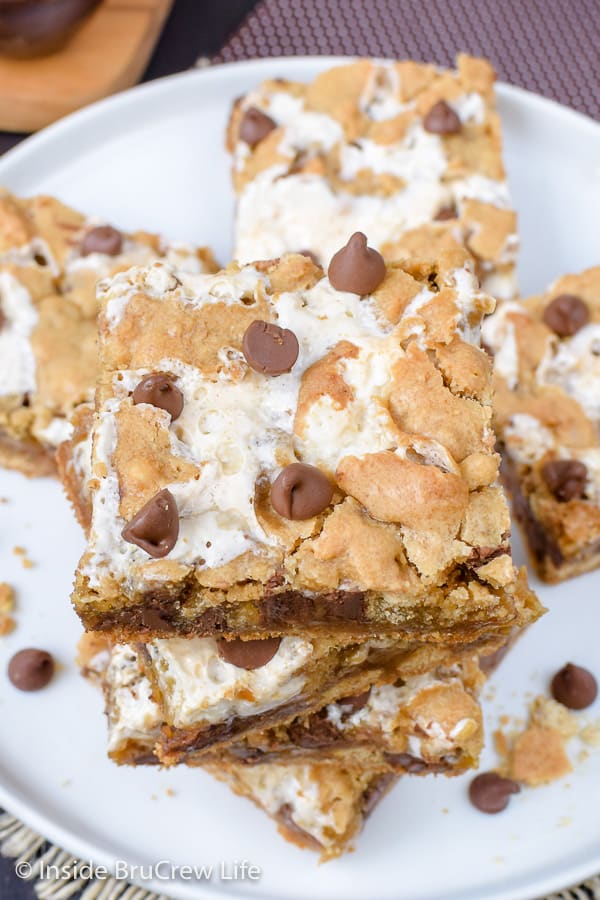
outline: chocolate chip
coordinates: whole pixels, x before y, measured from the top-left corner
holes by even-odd
[[[450,135],[459,133],[462,129],[461,121],[458,115],[452,107],[445,100],[440,100],[431,107],[424,119],[423,124],[424,129],[431,133],[443,135]]]
[[[589,322],[590,314],[588,306],[579,296],[565,293],[554,298],[546,307],[543,314],[543,321],[552,331],[560,337],[572,336]]]
[[[335,702],[337,705],[342,708],[342,719],[348,718],[361,709],[367,704],[371,693],[371,688],[368,688],[367,690],[357,695],[346,697]]]
[[[46,651],[34,648],[28,648],[20,651],[13,656],[8,664],[8,677],[12,684],[20,690],[28,692],[42,689],[51,681],[55,668],[53,657]]]
[[[253,148],[277,127],[275,122],[267,115],[260,110],[254,107],[250,107],[245,112],[240,123],[239,134],[239,138]]]
[[[116,256],[121,252],[123,240],[120,231],[109,225],[95,227],[89,230],[84,237],[80,246],[80,252],[81,256],[86,256],[92,253],[100,253],[112,256]]]
[[[469,797],[471,802],[478,810],[490,814],[494,814],[502,811],[507,807],[510,795],[520,793],[520,787],[515,781],[501,776],[493,772],[486,772],[475,777],[469,787]]]
[[[294,463],[285,467],[276,479],[271,488],[271,502],[274,509],[285,518],[293,520],[306,520],[320,513],[330,504],[333,494],[333,490],[328,478],[316,467],[300,463]]]
[[[170,376],[162,373],[147,375],[136,387],[132,393],[133,404],[145,403],[167,411],[171,416],[172,421],[178,418],[183,408],[184,400],[183,395]]]
[[[570,709],[577,710],[585,709],[595,701],[598,691],[597,681],[590,671],[568,662],[553,678],[551,684],[551,689],[554,699]]]
[[[5,313],[0,308],[0,332],[4,327],[7,321]]]
[[[550,460],[542,466],[542,476],[549,490],[560,502],[566,502],[576,498],[580,498],[584,495],[587,477],[587,469],[584,463],[576,460]]]
[[[434,218],[435,221],[444,221],[454,219],[458,217],[458,211],[454,205],[448,205],[440,208],[438,212]]]
[[[175,546],[179,532],[179,516],[175,499],[168,489],[163,489],[151,498],[138,512],[123,529],[122,536],[125,541],[135,544],[144,550],[153,558],[161,558],[167,555]]]
[[[378,251],[367,246],[367,238],[362,232],[356,232],[350,238],[347,244],[336,253],[331,260],[328,270],[328,276],[331,284],[336,290],[351,292],[362,296],[374,292],[386,276],[386,268],[384,260]]]
[[[239,639],[227,640],[220,639],[217,643],[218,655],[226,662],[243,669],[252,670],[259,668],[265,665],[274,657],[278,650],[281,642],[281,638],[276,637],[254,640],[243,640]]]
[[[288,727],[288,732],[292,743],[305,749],[319,749],[330,747],[343,741],[343,737],[337,729],[335,725],[327,716],[327,710],[323,710],[311,715],[304,721],[294,721]]]
[[[283,329],[274,324],[259,320],[255,320],[248,327],[243,338],[242,347],[244,355],[250,367],[261,374],[277,376],[290,371],[297,359],[299,351],[298,341],[294,333],[288,329]]]

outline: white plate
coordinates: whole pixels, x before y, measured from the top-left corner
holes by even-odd
[[[0,803],[53,840],[86,860],[113,866],[116,859],[143,866],[158,863],[215,865],[211,882],[143,881],[144,885],[178,898],[229,897],[371,900],[470,900],[530,898],[573,883],[600,870],[600,752],[577,764],[571,777],[548,788],[524,791],[500,817],[485,817],[471,808],[466,798],[467,779],[405,779],[373,815],[354,855],[318,868],[312,855],[285,844],[265,816],[199,771],[127,770],[110,765],[104,755],[105,733],[100,696],[79,677],[72,659],[79,626],[67,603],[72,574],[83,542],[58,485],[0,472],[0,496],[11,500],[0,508],[1,577],[19,588],[18,629],[0,644],[2,669],[13,652],[28,644],[48,648],[65,666],[49,689],[33,696],[18,693],[0,675]],[[305,80],[337,60],[303,58],[240,63],[155,82],[84,110],[32,138],[0,160],[0,182],[21,193],[49,192],[125,227],[161,230],[172,237],[210,243],[223,261],[228,258],[233,205],[222,135],[231,100],[265,77],[280,75]],[[521,285],[527,293],[541,288],[556,275],[599,263],[598,220],[600,205],[600,126],[577,114],[515,88],[499,86],[506,138],[507,161],[522,232]],[[517,646],[495,679],[496,697],[486,705],[491,726],[501,712],[523,713],[529,692],[545,690],[551,673],[569,659],[598,670],[599,576],[590,575],[558,588],[540,588],[540,596],[551,612]],[[244,859],[262,868],[262,880],[252,883],[220,879],[219,865]],[[36,565],[25,571],[11,548],[23,544]],[[484,768],[494,760],[490,750],[481,762]]]

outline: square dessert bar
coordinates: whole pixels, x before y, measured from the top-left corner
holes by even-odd
[[[526,623],[539,615],[539,604],[513,566],[508,539],[510,524],[505,497],[496,483],[498,462],[491,425],[490,361],[478,345],[481,317],[493,309],[493,301],[479,290],[463,250],[445,254],[436,262],[385,263],[357,234],[332,262],[328,274],[302,254],[195,277],[162,264],[123,272],[101,286],[101,370],[96,394],[91,487],[93,511],[89,540],[77,572],[73,601],[86,629],[109,632],[116,640],[220,634],[254,638],[291,633],[367,639],[375,634],[460,643]]]
[[[400,678],[396,682],[375,685],[360,694],[340,699],[307,716],[299,716],[291,722],[251,734],[221,750],[218,759],[252,765],[271,763],[319,762],[324,754],[348,767],[369,768],[414,774],[443,773],[455,776],[476,765],[483,745],[483,722],[477,695],[484,681],[478,662],[478,654],[466,653],[452,666],[440,666],[423,674]]]
[[[410,61],[380,63],[365,59],[327,70],[309,84],[276,79],[265,82],[235,103],[226,138],[233,160],[233,180],[238,199],[235,226],[235,258],[244,261],[281,256],[284,252],[309,252],[324,265],[355,231],[363,231],[386,258],[391,260],[409,255],[430,255],[462,244],[472,253],[482,285],[492,295],[505,298],[516,294],[514,263],[519,243],[502,159],[501,128],[494,97],[495,74],[487,61],[459,54],[456,72]]]
[[[228,785],[236,794],[250,800],[274,820],[282,837],[300,848],[312,850],[320,854],[320,862],[328,861],[354,849],[353,845],[372,811],[399,779],[391,772],[382,772],[376,769],[347,769],[338,762],[331,761],[309,764],[281,765],[274,763],[253,767],[219,761],[205,766],[205,770]]]
[[[324,753],[319,760],[308,764],[269,764],[253,767],[217,757],[207,760],[203,767],[218,779],[225,782],[237,793],[250,799],[274,819],[282,836],[298,846],[318,851],[323,862],[347,850],[371,811],[397,779],[392,771],[385,771],[380,767],[358,769],[345,767],[341,760]],[[109,727],[109,747],[112,758],[134,765],[152,765],[160,762],[155,750],[161,734],[162,713],[153,698],[152,686],[138,665],[134,648],[121,645],[110,648],[102,637],[87,632],[80,643],[78,660],[84,676],[104,687]]]
[[[126,234],[97,220],[90,219],[50,197],[19,198],[0,190],[0,464],[34,476],[55,473],[54,455],[57,445],[71,433],[68,418],[78,404],[93,398],[97,359],[96,336],[97,305],[95,287],[98,278],[163,257],[195,272],[214,271],[216,267],[210,252],[181,245],[168,245],[160,237],[142,232]]]
[[[136,723],[148,715],[156,725],[154,752],[163,764],[202,763],[205,756],[275,725],[286,724],[345,698],[356,698],[383,685],[391,685],[380,702],[397,705],[409,703],[407,691],[396,694],[392,685],[424,677],[432,671],[456,673],[464,660],[473,658],[475,650],[461,652],[431,644],[402,648],[392,638],[333,648],[328,641],[288,637],[254,641],[219,641],[212,638],[160,639],[144,645],[119,644],[113,646],[104,679],[110,730],[109,754],[118,763],[136,762],[138,729]],[[459,716],[449,729],[470,717],[461,736],[465,740],[481,729],[475,702],[467,703],[471,715]],[[429,696],[429,712],[435,707],[435,699]],[[497,641],[480,649],[488,650],[497,647]],[[477,680],[470,670],[471,682]],[[404,720],[397,727],[408,725]]]
[[[512,495],[514,514],[523,529],[533,564],[544,581],[557,582],[600,566],[600,266],[574,275],[559,278],[544,294],[516,303],[504,303],[485,325],[484,339],[495,359],[495,412],[498,436],[503,451],[505,481]]]

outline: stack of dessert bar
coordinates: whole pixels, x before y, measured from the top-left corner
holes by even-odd
[[[461,56],[455,73],[412,62],[377,64],[364,60],[325,72],[309,85],[268,81],[235,104],[228,129],[237,204],[233,263],[216,273],[209,251],[171,247],[151,236],[124,236],[49,201],[7,201],[34,229],[2,255],[1,270],[27,286],[30,269],[51,276],[55,306],[94,339],[98,308],[99,361],[61,326],[53,330],[53,352],[85,359],[86,373],[64,376],[72,394],[47,402],[48,360],[33,340],[50,332],[33,291],[13,329],[39,376],[11,392],[1,421],[6,463],[20,442],[21,458],[52,460],[51,450],[71,416],[71,435],[58,447],[58,471],[89,541],[76,573],[73,601],[87,632],[81,667],[104,686],[109,726],[109,753],[117,763],[201,766],[262,807],[289,840],[333,858],[349,846],[375,803],[402,774],[457,773],[476,765],[483,738],[478,695],[486,673],[517,633],[538,617],[542,609],[510,558],[510,517],[498,475],[492,415],[492,364],[480,341],[481,322],[494,311],[495,299],[515,296],[516,227],[504,176],[492,71],[486,62]],[[58,210],[42,235],[35,210]],[[99,229],[105,243],[86,252],[85,243]],[[57,228],[65,247],[58,254],[51,239]],[[100,278],[95,302],[87,286]]]

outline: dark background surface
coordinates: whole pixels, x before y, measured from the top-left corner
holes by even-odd
[[[230,34],[239,24],[245,15],[256,3],[251,0],[176,0],[174,6],[143,80],[149,80],[182,71],[192,67],[199,56],[211,56],[217,53]],[[34,900],[35,894],[32,885],[19,880],[14,873],[14,861],[0,857],[0,900]],[[23,139],[25,135],[8,134],[0,132],[0,154]]]

